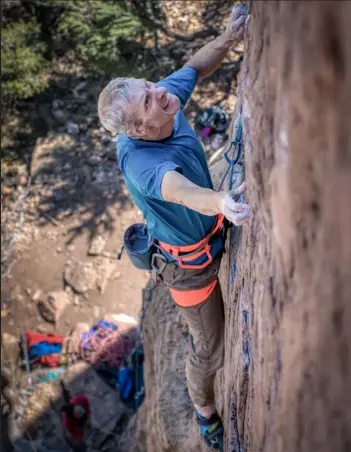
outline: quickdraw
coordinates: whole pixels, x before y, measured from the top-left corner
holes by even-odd
[[[229,165],[226,171],[221,180],[218,191],[222,189],[225,180],[229,172],[230,172],[229,178],[228,189],[232,191],[233,183],[233,178],[235,165],[238,163],[241,157],[243,145],[242,117],[241,112],[235,124],[236,130],[236,134],[234,139],[231,143],[228,149],[224,154],[225,158]],[[233,147],[233,153],[232,158],[229,157],[229,153]]]

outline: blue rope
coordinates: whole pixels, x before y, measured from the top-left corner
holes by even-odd
[[[240,159],[243,145],[242,140],[243,133],[242,132],[242,126],[241,113],[237,120],[236,131],[235,139],[231,142],[230,146],[224,155],[226,160],[229,164],[229,166],[226,171],[220,183],[219,190],[221,190],[225,179],[230,170],[228,189],[232,191],[233,183],[233,178],[235,165],[237,164]],[[228,154],[231,150],[234,145],[233,158],[231,159]],[[236,155],[234,154],[236,150]]]

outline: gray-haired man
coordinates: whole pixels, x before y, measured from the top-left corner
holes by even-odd
[[[216,411],[213,385],[216,372],[223,364],[224,347],[223,332],[224,326],[222,297],[217,278],[223,246],[223,223],[224,217],[237,226],[244,224],[249,216],[249,205],[234,202],[233,196],[242,193],[244,185],[229,193],[224,191],[216,192],[213,188],[204,151],[193,130],[185,119],[182,109],[191,95],[198,81],[212,74],[220,65],[228,51],[242,37],[246,16],[245,9],[236,6],[232,11],[227,28],[224,33],[198,51],[183,68],[157,83],[133,78],[118,78],[110,82],[100,95],[98,107],[101,122],[111,132],[121,132],[117,144],[118,160],[129,191],[135,203],[143,213],[151,236],[156,239],[168,263],[162,274],[163,283],[169,287],[173,298],[189,326],[191,347],[186,368],[189,393],[196,409],[196,416],[202,435],[209,446],[221,450],[223,445],[223,427]]]

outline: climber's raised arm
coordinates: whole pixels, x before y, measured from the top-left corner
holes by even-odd
[[[200,49],[189,61],[186,65],[191,67],[197,70],[200,80],[210,75],[219,67],[229,50],[231,48],[239,42],[243,37],[245,21],[247,16],[246,13],[246,8],[238,6],[233,8],[228,24],[224,32],[218,37]]]

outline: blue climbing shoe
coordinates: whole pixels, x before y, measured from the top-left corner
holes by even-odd
[[[223,452],[224,444],[224,430],[222,422],[217,413],[217,412],[213,413],[210,418],[206,418],[202,416],[196,411],[196,420],[199,425],[200,429],[201,435],[208,446],[213,449]]]

